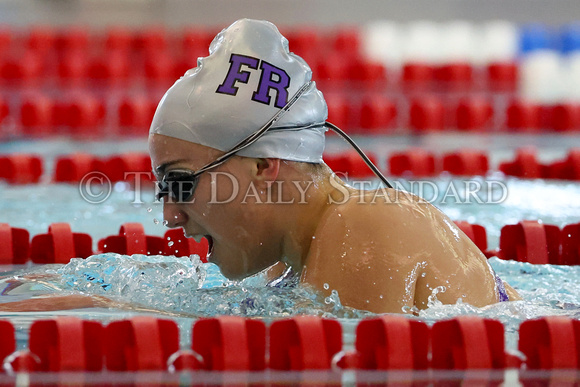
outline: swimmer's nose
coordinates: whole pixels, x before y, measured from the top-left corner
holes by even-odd
[[[168,228],[175,228],[184,226],[187,222],[188,218],[187,214],[180,210],[179,206],[175,204],[171,203],[164,203],[163,208],[163,215],[165,223]]]

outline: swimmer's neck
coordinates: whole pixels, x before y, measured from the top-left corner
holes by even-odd
[[[317,229],[322,218],[333,202],[340,200],[341,194],[336,188],[336,183],[346,186],[343,182],[337,179],[329,168],[325,168],[322,172],[313,177],[313,185],[302,198],[302,203],[297,203],[293,205],[280,205],[280,210],[283,216],[277,215],[276,222],[281,231],[280,259],[287,267],[291,267],[294,272],[301,273],[310,250]],[[334,183],[330,184],[330,179],[335,179]],[[289,178],[293,177],[290,172]]]

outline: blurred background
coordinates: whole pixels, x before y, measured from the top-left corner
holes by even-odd
[[[578,153],[580,122],[580,3],[576,0],[416,0],[394,1],[294,0],[194,1],[176,0],[0,0],[0,153],[40,153],[45,180],[64,181],[56,174],[58,158],[68,151],[114,156],[130,151],[145,152],[149,124],[162,93],[189,68],[195,67],[197,58],[208,54],[208,46],[215,34],[242,16],[273,21],[290,41],[290,49],[308,62],[329,106],[329,120],[353,135],[387,173],[392,175],[431,176],[444,171],[461,175],[480,175],[499,170],[510,176],[579,179]],[[332,166],[356,176],[370,173],[365,167],[356,167],[355,158],[337,160],[335,156],[349,147],[329,133],[326,161]],[[145,154],[138,165],[126,168],[149,170]],[[15,163],[1,164],[9,171]],[[445,164],[445,156],[457,156]]]

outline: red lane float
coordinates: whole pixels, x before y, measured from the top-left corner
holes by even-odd
[[[58,182],[75,183],[80,181],[88,174],[92,172],[97,172],[103,170],[103,163],[94,156],[89,154],[81,153],[77,153],[66,156],[57,157],[55,166],[54,181]]]
[[[500,369],[506,367],[506,357],[504,345],[504,327],[500,321],[469,316],[464,316],[449,320],[436,322],[432,327],[432,369]]]
[[[92,239],[90,235],[82,233],[73,233],[68,223],[54,223],[49,226],[47,234],[43,234],[35,235],[32,239],[30,247],[30,258],[33,263],[58,263],[65,264],[69,262],[71,258],[86,258],[93,254],[92,249]]]
[[[160,255],[164,253],[165,248],[165,242],[162,237],[146,235],[142,224],[138,223],[125,223],[120,227],[119,234],[106,237],[98,241],[98,250],[103,253],[114,253],[126,255],[140,254],[149,255]]]
[[[330,369],[333,357],[342,349],[342,327],[337,320],[324,319],[313,316],[298,316],[291,319],[274,321],[270,327],[270,368],[278,370],[311,370],[316,369],[321,370]]]
[[[560,230],[558,226],[544,224],[538,221],[525,220],[513,225],[507,225],[502,228],[500,233],[499,250],[499,257],[503,259],[538,264],[558,264],[560,260],[559,254],[560,246]]]
[[[516,154],[514,160],[500,163],[499,168],[500,171],[509,176],[513,176],[523,178],[543,178],[546,174],[546,168],[537,161],[536,156],[536,152],[534,148],[521,148],[516,151]]]
[[[103,367],[103,354],[102,343],[103,327],[99,322],[83,320],[67,316],[49,320],[43,320],[35,321],[30,328],[29,345],[29,350],[39,361],[34,371],[47,372],[80,371],[101,371]]]
[[[487,154],[481,151],[463,149],[457,152],[444,155],[443,160],[443,170],[455,175],[471,176],[484,175],[489,171],[489,162]]]
[[[203,358],[203,368],[212,371],[260,371],[266,368],[265,356],[266,352],[266,327],[263,321],[247,319],[237,316],[223,316],[216,318],[200,319],[193,325],[192,342],[192,350]]]
[[[29,253],[29,233],[26,229],[11,227],[6,223],[0,223],[0,246],[3,246],[0,250],[0,264],[24,264],[28,261]]]
[[[138,316],[130,320],[116,321],[110,323],[106,326],[104,336],[104,350],[106,358],[106,368],[112,371],[138,371],[167,370],[169,357],[179,350],[179,332],[177,324],[171,320],[164,320],[146,316]]]
[[[420,148],[413,148],[403,152],[392,154],[389,158],[390,173],[393,175],[400,176],[408,173],[414,176],[423,177],[434,176],[438,171],[436,164],[435,156],[432,153]]]
[[[398,316],[385,316],[377,318],[363,320],[357,325],[355,346],[357,357],[357,368],[362,369],[374,370],[427,369],[429,365],[428,356],[430,335],[429,328],[425,323]]]
[[[561,244],[562,246],[560,259],[559,264],[564,265],[580,265],[580,223],[563,226],[561,234]]]
[[[173,255],[178,257],[189,256],[195,254],[199,255],[202,262],[207,262],[208,242],[206,238],[203,238],[199,244],[192,238],[186,237],[182,228],[177,229],[171,229],[165,232],[164,236],[165,244],[163,255]]]
[[[526,365],[528,369],[580,369],[580,321],[569,319],[571,318],[556,316],[551,316],[538,319],[525,321],[520,325],[518,346],[520,351],[526,356]]]

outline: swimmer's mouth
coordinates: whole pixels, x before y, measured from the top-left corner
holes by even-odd
[[[206,258],[207,261],[209,262],[211,256],[213,252],[214,243],[213,238],[209,235],[204,235],[208,242],[208,250]]]

